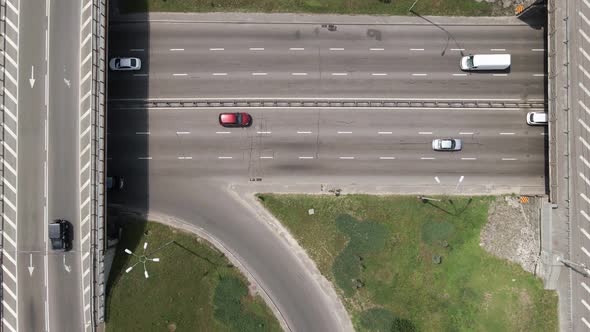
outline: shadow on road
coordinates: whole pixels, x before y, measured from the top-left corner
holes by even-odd
[[[124,95],[126,90],[132,89],[134,98],[144,99],[148,97],[149,87],[148,73],[150,64],[149,53],[150,46],[149,23],[143,22],[139,23],[129,22],[130,16],[119,13],[119,1],[113,0],[109,2],[108,30],[107,35],[108,45],[106,58],[108,62],[113,57],[138,57],[141,61],[141,70],[137,71],[118,72],[109,70],[107,77],[107,124],[106,133],[107,149],[106,153],[107,159],[106,172],[108,176],[118,176],[124,179],[124,188],[107,191],[107,237],[110,243],[119,237],[121,227],[130,222],[135,223],[132,227],[141,229],[134,238],[128,239],[125,245],[133,248],[138,245],[142,232],[146,227],[146,222],[135,220],[126,216],[117,216],[116,210],[108,207],[113,204],[131,206],[141,214],[145,215],[149,209],[149,176],[149,163],[143,159],[149,156],[149,134],[149,115],[147,109],[119,109],[111,101]],[[111,286],[120,278],[129,262],[129,258],[112,266],[110,271],[105,270],[105,277],[107,279],[106,300],[108,304]],[[139,13],[131,15],[135,21],[146,21],[148,17],[147,13]],[[105,317],[107,323],[109,316],[107,310]],[[148,2],[143,0],[135,0],[135,2]],[[114,246],[109,251],[112,256]]]

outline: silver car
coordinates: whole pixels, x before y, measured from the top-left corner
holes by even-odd
[[[433,150],[438,151],[460,151],[462,148],[462,143],[460,139],[446,138],[442,138],[444,139],[434,139],[432,142],[432,146]]]
[[[131,57],[115,57],[110,60],[109,64],[109,68],[114,71],[132,71],[141,69],[141,61],[139,58]]]

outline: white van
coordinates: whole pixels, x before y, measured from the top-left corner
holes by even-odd
[[[511,65],[511,54],[477,54],[475,55],[470,55],[462,57],[460,64],[461,69],[465,71],[475,71],[498,70],[507,70]]]

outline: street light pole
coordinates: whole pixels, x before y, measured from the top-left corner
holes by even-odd
[[[408,10],[408,12],[412,12],[413,7],[414,7],[419,0],[415,0],[415,1],[412,5]]]
[[[161,260],[158,258],[149,258],[147,254],[145,252],[147,248],[148,244],[147,242],[144,242],[143,250],[143,254],[141,255],[137,255],[135,254],[130,250],[126,248],[124,252],[128,254],[138,258],[138,261],[134,264],[126,269],[125,272],[128,273],[133,270],[134,267],[139,264],[143,264],[145,278],[147,279],[149,278],[149,274],[146,267],[146,262],[149,261],[154,262],[158,262]],[[154,253],[160,250],[166,246],[173,242],[172,240],[154,251]]]

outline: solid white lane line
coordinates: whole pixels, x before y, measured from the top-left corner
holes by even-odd
[[[455,73],[451,75],[455,76],[467,76],[467,74],[465,73]]]
[[[370,75],[375,76],[386,76],[389,74],[385,73],[373,73]]]
[[[349,74],[347,73],[331,73],[332,76],[346,76]]]
[[[411,48],[410,51],[424,51],[424,48]]]
[[[581,247],[582,251],[589,257],[590,257],[590,252],[588,252],[588,251],[585,247]],[[586,306],[588,307],[587,303]],[[590,308],[589,309],[590,311]]]
[[[412,76],[426,76],[429,74],[423,73],[412,73]]]
[[[587,197],[584,193],[580,193],[580,195],[589,205],[590,203],[590,198]]]
[[[263,51],[266,49],[264,48],[249,48],[250,51]]]
[[[173,76],[187,76],[187,73],[174,73]]]
[[[590,241],[590,235],[584,228],[580,228],[580,230]]]
[[[304,48],[289,48],[289,50],[294,51],[303,51],[306,49]]]
[[[177,131],[176,134],[179,135],[187,135],[191,133],[188,131]]]
[[[588,179],[581,171],[579,174],[582,179],[586,182],[586,184],[590,186],[590,179]]]
[[[531,76],[536,77],[543,77],[546,75],[544,74],[534,74]]]
[[[217,131],[216,134],[231,134],[231,132],[229,131]]]
[[[153,158],[151,157],[139,157],[136,159],[141,160],[150,160]]]
[[[292,76],[305,76],[308,74],[306,73],[291,73]]]
[[[268,74],[266,73],[259,72],[255,72],[251,74],[253,75],[251,76],[265,76]]]
[[[315,157],[309,156],[299,156],[298,159],[312,159]]]
[[[181,160],[191,160],[194,158],[191,156],[179,156],[178,159]]]
[[[344,160],[351,160],[356,158],[352,156],[342,156],[340,157],[339,158],[339,159]]]
[[[587,221],[590,222],[590,217],[584,210],[580,210],[581,215],[584,216]]]
[[[273,132],[269,131],[257,131],[257,134],[270,134]]]
[[[451,51],[465,51],[465,49],[463,48],[451,48]]]
[[[138,77],[147,77],[148,75],[147,73],[143,73],[141,74],[133,74],[133,76]]]
[[[209,48],[210,51],[223,51],[226,49],[222,48]]]
[[[590,293],[590,287],[588,287],[588,286],[585,282],[581,282],[582,287],[589,293]]]
[[[378,134],[383,135],[389,135],[393,133],[390,131],[379,131]]]
[[[462,157],[461,160],[477,160],[477,158],[473,157]]]
[[[384,48],[371,48],[368,50],[373,51],[384,51]]]
[[[233,159],[233,157],[229,156],[218,156],[218,159]]]
[[[580,64],[578,68],[579,68],[579,71],[580,69],[589,80],[590,78],[590,73]]]
[[[345,49],[343,48],[331,48],[328,50],[333,51],[342,51]]]
[[[581,320],[587,327],[588,328],[590,328],[590,324],[586,319],[585,317],[582,317]]]
[[[419,159],[424,160],[434,160],[437,158],[433,157],[422,157]]]
[[[260,159],[272,159],[275,157],[271,156],[260,156]]]
[[[226,76],[229,74],[225,73],[212,73],[212,76]]]
[[[500,160],[505,161],[515,161],[519,159],[515,158],[503,158]]]
[[[510,132],[502,132],[498,134],[502,135],[513,135],[516,133]]]
[[[586,309],[590,311],[590,305],[583,299],[582,298],[581,302],[586,308]],[[583,246],[582,249],[589,257],[590,255],[589,253],[588,255],[588,252]]]
[[[505,77],[509,75],[507,74],[493,74],[493,76],[498,77]]]
[[[297,134],[310,134],[313,132],[309,131],[297,131]]]
[[[136,135],[150,135],[150,132],[148,131],[146,132],[135,132]]]
[[[586,93],[585,94],[590,97],[590,91],[581,83],[583,82],[579,82],[579,87],[583,89],[582,90]]]
[[[490,49],[490,51],[506,51],[506,49],[500,48],[496,49]]]
[[[130,49],[130,51],[135,52],[143,52],[144,50],[143,48],[139,49],[141,48],[137,48],[135,49]]]
[[[417,134],[422,135],[432,135],[432,132],[420,132]]]
[[[534,48],[532,49],[531,50],[531,51],[536,52],[543,52],[546,50],[542,48],[538,49],[540,48]]]
[[[184,48],[173,48],[171,49],[169,50],[171,51],[184,51]]]
[[[580,155],[580,159],[586,166],[586,167],[590,168],[590,162],[587,161],[583,156],[584,155]]]
[[[395,157],[386,156],[382,156],[378,158],[381,160],[395,160]]]
[[[338,131],[337,134],[352,134],[352,131]]]
[[[473,132],[461,132],[458,134],[463,135],[472,135],[475,133]]]

